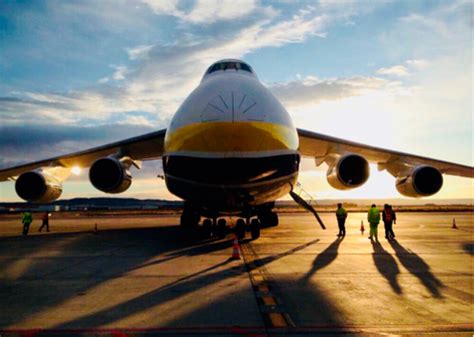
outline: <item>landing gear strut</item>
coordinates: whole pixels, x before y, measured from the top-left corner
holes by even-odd
[[[217,226],[216,230],[218,238],[222,239],[226,237],[227,226],[226,225],[226,220],[221,218],[217,222]]]
[[[243,219],[238,219],[236,223],[235,231],[238,239],[241,240],[245,238],[245,223]]]
[[[181,215],[180,221],[180,225],[184,227],[196,227],[198,224],[200,220],[200,216],[198,212],[189,207],[185,207]]]

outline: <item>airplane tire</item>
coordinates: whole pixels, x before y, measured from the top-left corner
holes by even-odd
[[[259,238],[260,236],[260,221],[257,219],[252,219],[251,224],[251,238],[254,240]]]
[[[236,229],[235,227],[236,234],[238,239],[241,240],[245,238],[245,223],[243,219],[238,219],[236,223]]]

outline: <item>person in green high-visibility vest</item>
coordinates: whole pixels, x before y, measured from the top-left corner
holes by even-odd
[[[347,216],[347,211],[343,208],[341,203],[338,203],[337,206],[336,216],[338,224],[339,230],[338,237],[343,236],[345,236],[346,232],[345,227],[345,223]]]
[[[372,204],[371,208],[369,209],[367,218],[370,225],[370,234],[369,239],[371,239],[372,240],[375,236],[375,240],[378,241],[378,239],[377,228],[380,221],[380,213],[378,209],[375,204]]]
[[[24,212],[22,217],[23,231],[23,235],[27,235],[29,230],[29,228],[33,220],[32,214],[30,212],[26,211],[27,212]]]

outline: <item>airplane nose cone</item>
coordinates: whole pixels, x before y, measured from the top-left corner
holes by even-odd
[[[257,121],[264,121],[266,116],[262,113],[256,100],[250,95],[236,91],[232,91],[228,92],[222,92],[212,98],[203,110],[200,116],[202,122],[223,122],[221,121],[230,122]]]

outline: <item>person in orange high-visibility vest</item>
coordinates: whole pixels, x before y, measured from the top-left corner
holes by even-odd
[[[370,225],[370,234],[369,239],[371,239],[372,240],[375,236],[375,240],[378,241],[378,237],[377,228],[380,221],[380,214],[379,210],[374,203],[372,205],[368,212],[367,218]]]

